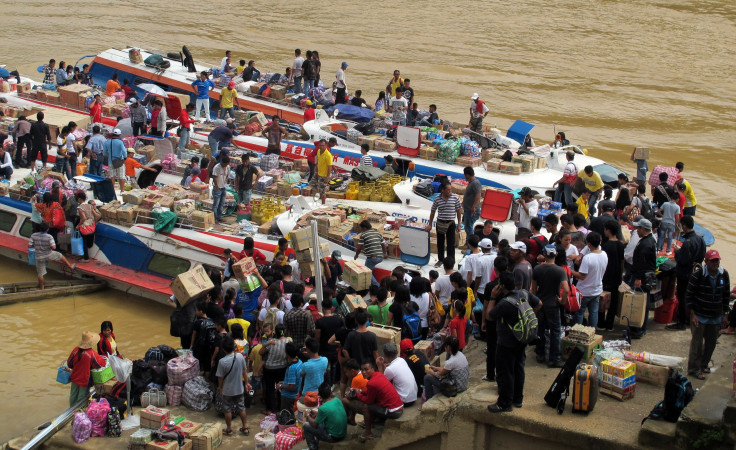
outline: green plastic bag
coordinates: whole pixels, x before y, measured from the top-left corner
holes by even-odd
[[[164,211],[159,214],[155,221],[154,226],[154,230],[157,232],[166,233],[170,233],[174,228],[178,219],[177,214],[170,211]]]

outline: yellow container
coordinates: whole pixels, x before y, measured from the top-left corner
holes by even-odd
[[[370,200],[371,194],[371,190],[365,188],[361,188],[358,194],[358,200],[362,201],[366,201]]]

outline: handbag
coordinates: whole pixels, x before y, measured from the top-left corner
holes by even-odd
[[[141,394],[141,407],[146,408],[150,405],[157,407],[163,407],[167,406],[167,396],[165,392],[155,388],[153,388]]]
[[[71,373],[71,369],[67,365],[65,360],[57,370],[57,374],[56,381],[60,383],[65,385],[70,383]]]
[[[445,315],[445,311],[443,306],[436,295],[432,294],[434,301],[433,300],[434,308],[436,311],[440,316],[444,316]]]
[[[436,232],[439,234],[445,234],[449,228],[449,226],[455,223],[452,221],[439,221],[439,219],[436,223]]]
[[[73,235],[71,239],[71,250],[73,255],[80,256],[84,256],[84,241],[81,234],[79,230],[76,230]]]
[[[119,168],[123,166],[125,160],[120,158],[113,158],[112,161],[112,165],[115,169]]]
[[[428,324],[430,328],[436,328],[440,326],[442,322],[442,317],[437,309],[437,305],[438,301],[433,293],[432,295],[435,299],[431,302],[429,311],[427,315]],[[440,309],[442,307],[440,303]]]
[[[457,384],[454,378],[448,376],[440,379],[440,393],[447,397],[455,397],[458,393],[458,389]]]
[[[642,286],[641,286],[644,291],[648,292],[656,288],[657,284],[657,277],[655,271],[650,271],[645,273],[642,282]]]
[[[216,389],[214,396],[214,406],[216,411],[220,414],[225,414],[230,412],[227,407],[221,394],[219,389]],[[232,370],[236,361],[234,355],[233,360],[230,368],[227,372],[222,378],[225,380]]]
[[[96,231],[96,224],[94,221],[92,224],[85,226],[80,226],[79,228],[79,232],[84,236],[86,236],[92,234]]]

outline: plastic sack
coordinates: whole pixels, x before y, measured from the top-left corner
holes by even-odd
[[[132,368],[133,364],[131,360],[117,357],[113,357],[113,355],[107,354],[107,360],[112,369],[116,379],[120,382],[126,382],[132,372]]]
[[[179,217],[174,213],[170,211],[164,211],[159,215],[154,224],[154,231],[162,233],[170,233],[174,228]]]
[[[29,248],[28,257],[28,265],[33,266],[37,265],[36,264],[36,255],[35,248]]]
[[[111,409],[111,408],[106,398],[102,398],[98,401],[92,401],[88,407],[87,412],[87,416],[91,422],[91,436],[96,437],[105,436],[107,431],[107,416]]]
[[[638,361],[659,366],[675,368],[683,368],[684,358],[680,357],[665,355],[654,354],[646,352],[638,352],[624,351],[624,358],[628,361]]]
[[[80,256],[84,256],[84,241],[82,236],[79,230],[75,230],[75,231],[71,239],[71,251],[73,255]]]
[[[210,408],[213,398],[213,394],[207,381],[201,376],[199,376],[189,381],[184,386],[181,401],[184,406],[196,411],[204,411]]]
[[[90,438],[92,430],[92,424],[90,420],[87,415],[83,412],[76,412],[74,418],[72,428],[72,436],[75,442],[80,444],[86,442]]]
[[[184,386],[189,381],[196,377],[199,373],[199,362],[190,351],[182,356],[173,359],[167,362],[167,374],[169,385]]]

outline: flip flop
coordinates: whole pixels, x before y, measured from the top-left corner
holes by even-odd
[[[223,435],[228,436],[233,436],[234,432],[231,430],[223,429]]]
[[[246,425],[246,427],[241,427],[239,430],[240,432],[246,436],[249,436],[249,429]]]
[[[705,374],[701,371],[702,372],[697,372],[697,373],[693,375],[696,379],[701,380],[705,380],[706,378]]]
[[[362,443],[364,443],[374,438],[373,434],[369,435],[361,434],[359,437],[359,441]]]
[[[702,370],[702,373],[706,374],[710,374],[711,373],[711,369],[710,368],[706,368]]]

